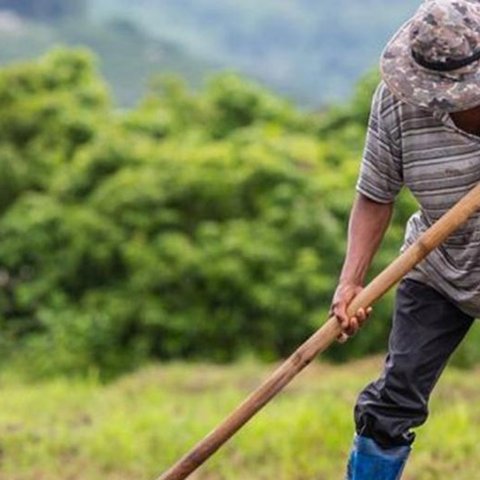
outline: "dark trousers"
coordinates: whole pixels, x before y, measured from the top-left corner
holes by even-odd
[[[360,435],[371,438],[384,447],[411,445],[416,435],[409,430],[425,422],[428,415],[428,400],[433,389],[451,354],[462,340],[473,322],[473,318],[462,312],[442,295],[431,287],[410,279],[403,279],[398,288],[392,327],[389,340],[389,349],[382,374],[379,379],[367,386],[359,395],[355,409],[356,432]]]

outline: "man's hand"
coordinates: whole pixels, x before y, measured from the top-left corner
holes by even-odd
[[[366,309],[360,308],[352,318],[347,315],[347,307],[355,296],[359,294],[363,288],[362,286],[352,283],[340,283],[338,286],[336,290],[332,301],[332,305],[330,310],[331,314],[335,316],[343,331],[337,340],[341,343],[344,343],[350,337],[356,334],[358,330],[362,327],[372,311],[371,307]]]

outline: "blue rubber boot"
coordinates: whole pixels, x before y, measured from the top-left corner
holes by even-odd
[[[402,446],[385,449],[380,447],[374,440],[356,434],[348,463],[346,480],[399,480],[411,449],[411,446]]]

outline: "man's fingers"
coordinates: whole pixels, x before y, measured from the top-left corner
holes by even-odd
[[[349,324],[349,320],[348,316],[346,312],[346,304],[341,303],[333,307],[333,313],[336,317],[339,322],[342,329],[348,328]]]
[[[372,311],[372,308],[370,307],[366,308],[368,309],[362,308],[358,309],[355,316],[357,319],[360,326],[367,320]]]
[[[333,311],[334,314],[339,322],[342,329],[349,335],[354,335],[357,331],[363,324],[366,320],[368,316],[366,310],[362,308],[358,310],[356,315],[352,317],[348,317],[348,314],[344,311],[337,307]]]
[[[338,343],[342,343],[347,342],[348,338],[356,334],[366,321],[372,311],[372,307],[364,308],[360,308],[352,315],[348,313],[348,306],[356,295],[361,292],[363,288],[359,286],[350,290],[346,288],[337,290],[331,305],[330,314],[335,317],[342,331],[337,338]]]
[[[337,341],[340,343],[344,343],[348,341],[349,337],[346,333],[342,332],[337,338]]]
[[[351,317],[348,325],[345,329],[344,327],[344,331],[348,336],[352,336],[355,335],[355,334],[359,328],[359,322],[357,318],[355,317]]]
[[[363,324],[365,321],[367,317],[366,312],[364,308],[360,308],[357,312],[356,314],[356,318],[358,319],[359,324]]]

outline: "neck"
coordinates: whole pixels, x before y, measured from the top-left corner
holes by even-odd
[[[480,106],[467,110],[458,112],[454,112],[450,114],[450,116],[457,127],[465,132],[480,136]]]

